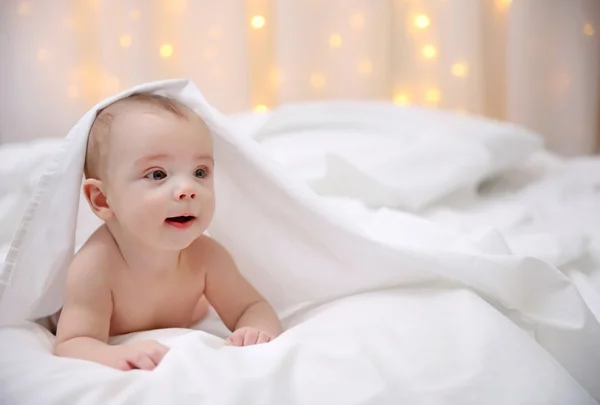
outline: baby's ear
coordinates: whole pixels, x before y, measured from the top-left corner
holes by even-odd
[[[83,186],[83,191],[90,207],[96,216],[105,221],[112,217],[113,213],[108,203],[107,198],[103,190],[103,182],[97,179],[85,179]]]

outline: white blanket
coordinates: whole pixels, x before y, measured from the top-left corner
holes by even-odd
[[[50,353],[52,336],[31,324],[4,329],[0,334],[5,352],[1,360],[0,375],[4,395],[2,404],[34,404],[61,405],[66,404],[304,404],[308,405],[353,404],[503,404],[597,404],[574,378],[524,332],[470,291],[457,289],[425,289],[398,289],[350,297],[322,307],[317,311],[296,316],[293,322],[286,322],[287,332],[271,344],[240,349],[224,347],[220,339],[206,333],[181,330],[168,330],[138,334],[134,338],[155,338],[173,348],[154,372],[137,371],[125,373],[75,360],[53,358]]]
[[[4,290],[0,298],[0,316],[6,326],[0,329],[0,403],[18,404],[194,403],[229,404],[246,403],[351,404],[355,403],[502,404],[511,403],[596,404],[600,397],[600,325],[570,279],[546,261],[501,253],[492,241],[485,248],[455,239],[455,245],[419,244],[367,228],[325,203],[294,175],[281,169],[255,141],[239,134],[226,118],[211,109],[193,85],[182,80],[148,84],[132,90],[157,91],[179,98],[203,116],[215,135],[218,209],[210,233],[232,252],[245,276],[262,291],[284,318],[287,331],[272,344],[240,349],[223,346],[219,325],[199,325],[206,331],[154,331],[121,338],[155,337],[173,348],[155,372],[119,372],[94,364],[50,356],[52,337],[40,327],[25,320],[49,314],[61,306],[63,273],[75,247],[75,228],[85,140],[96,109],[131,92],[125,92],[96,106],[72,131],[41,181],[19,230],[1,276]],[[408,215],[401,223],[405,235],[436,235],[441,243],[451,240],[426,223]]]

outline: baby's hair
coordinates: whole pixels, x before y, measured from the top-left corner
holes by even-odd
[[[120,100],[98,111],[94,122],[89,133],[86,154],[84,169],[84,174],[86,178],[99,178],[105,168],[106,158],[108,153],[110,141],[110,128],[115,116],[119,113],[121,108],[131,103],[138,104],[149,104],[171,113],[178,117],[185,118],[186,116],[185,107],[177,101],[168,97],[155,94],[143,93],[137,93]]]

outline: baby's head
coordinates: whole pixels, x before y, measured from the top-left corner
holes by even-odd
[[[212,141],[208,127],[198,115],[177,101],[161,96],[146,94],[138,94],[117,101],[99,112],[90,131],[86,155],[84,192],[94,213],[111,227],[118,228],[120,233],[137,239],[142,243],[164,249],[184,249],[204,232],[212,219],[215,207],[213,180],[213,160]]]

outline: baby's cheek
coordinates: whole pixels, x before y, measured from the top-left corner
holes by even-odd
[[[147,216],[157,217],[163,220],[167,217],[167,204],[165,204],[165,199],[158,196],[149,196],[142,200],[138,208],[142,212]]]
[[[158,210],[161,205],[159,199],[147,194],[137,194],[133,192],[128,192],[124,197],[129,201],[123,202],[127,206],[126,210],[129,216],[138,220],[142,220],[146,221],[150,220],[153,216],[160,215],[161,218],[164,214]]]
[[[202,197],[201,206],[201,215],[209,218],[213,215],[215,211],[215,207],[216,203],[213,195],[206,195]]]

